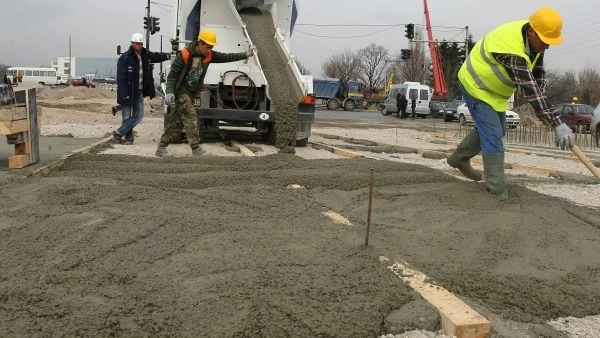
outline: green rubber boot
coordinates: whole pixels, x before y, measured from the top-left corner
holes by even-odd
[[[496,195],[502,199],[507,199],[508,195],[505,178],[504,163],[505,154],[496,154],[494,155],[483,155],[484,169],[486,179],[487,191],[492,194]]]
[[[481,149],[480,138],[478,133],[474,128],[461,142],[452,155],[447,158],[447,163],[452,167],[460,170],[463,175],[468,178],[475,181],[482,181],[482,175],[480,171],[474,169],[470,164],[470,159],[480,153]]]

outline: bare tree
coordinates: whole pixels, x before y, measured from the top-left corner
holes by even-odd
[[[0,77],[4,75],[7,71],[8,68],[12,66],[4,64],[0,64]]]
[[[332,55],[322,66],[322,74],[330,78],[337,78],[346,81],[354,79],[358,77],[359,67],[359,61],[355,52],[349,49],[347,49],[342,52]]]
[[[591,105],[597,104],[600,98],[600,90],[598,86],[600,85],[600,75],[596,67],[588,65],[579,71],[578,76],[578,82],[579,86],[578,90],[579,94],[578,98],[580,103]]]
[[[299,70],[302,75],[311,75],[311,73],[304,65],[300,60],[296,59],[295,61]]]
[[[389,50],[383,46],[373,43],[357,51],[357,55],[359,62],[359,77],[366,86],[366,91],[370,92],[374,92],[385,86],[386,74],[388,67],[386,60],[389,54]]]

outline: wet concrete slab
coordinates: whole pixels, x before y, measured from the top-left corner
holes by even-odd
[[[59,136],[44,136],[40,137],[40,162],[21,169],[8,169],[8,157],[14,155],[14,145],[6,143],[6,138],[2,136],[0,139],[0,180],[11,177],[26,175],[39,168],[49,164],[63,156],[68,154],[76,150],[90,145],[101,140],[101,138],[78,138]]]

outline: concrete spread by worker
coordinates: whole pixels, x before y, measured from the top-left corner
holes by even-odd
[[[187,139],[192,151],[192,156],[200,156],[202,152],[200,146],[197,114],[194,105],[195,94],[202,89],[203,81],[210,63],[225,63],[243,60],[253,56],[255,49],[252,45],[247,52],[233,53],[222,53],[212,50],[217,43],[216,33],[210,29],[205,29],[199,33],[198,39],[179,51],[171,65],[167,79],[165,103],[171,105],[175,103],[175,110],[171,112],[172,116],[166,124],[155,155],[161,157],[167,154],[166,147],[172,142],[171,137],[174,133],[180,132],[182,125],[185,130]]]
[[[113,131],[113,136],[119,143],[125,137],[125,144],[130,145],[134,143],[134,138],[133,129],[142,121],[144,113],[144,97],[148,97],[151,99],[155,97],[155,88],[152,63],[158,63],[163,62],[169,59],[170,53],[152,52],[143,47],[144,39],[142,33],[134,33],[131,38],[131,45],[129,49],[119,57],[117,68],[117,103],[122,106],[122,121],[121,125],[117,130]]]
[[[545,94],[546,80],[543,64],[544,53],[550,46],[562,43],[562,18],[554,8],[544,7],[532,14],[529,19],[511,22],[501,25],[489,33],[475,45],[459,72],[460,88],[469,111],[473,118],[475,127],[461,142],[454,153],[446,159],[449,165],[460,170],[464,176],[475,181],[482,180],[482,174],[470,165],[470,159],[481,152],[483,157],[485,180],[488,192],[504,199],[508,197],[504,168],[505,151],[502,139],[506,132],[506,111],[508,107],[508,99],[519,89],[530,104],[534,107],[537,117],[554,127],[556,132],[556,145],[568,150],[573,144],[574,139],[571,130],[555,113],[554,107],[550,105]]]

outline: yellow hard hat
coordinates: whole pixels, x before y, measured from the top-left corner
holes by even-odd
[[[199,40],[209,45],[215,46],[217,43],[216,35],[215,32],[211,29],[205,29],[200,32],[200,33],[198,37]]]
[[[561,32],[563,23],[560,15],[554,8],[548,7],[543,7],[531,15],[529,19],[529,22],[531,26],[543,42],[549,45],[556,45],[562,43],[562,36]]]

